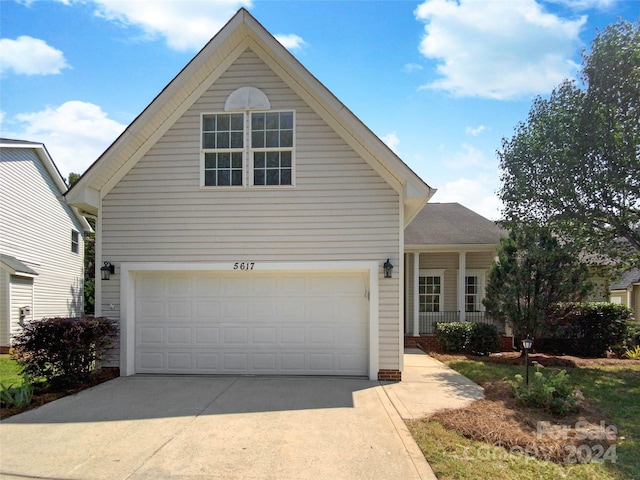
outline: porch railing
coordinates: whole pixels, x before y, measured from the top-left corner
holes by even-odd
[[[429,313],[419,313],[419,334],[431,334],[435,333],[435,323],[447,323],[460,321],[460,311],[443,311],[445,312]],[[465,312],[466,322],[492,324],[496,326],[499,334],[505,334],[505,323],[495,320],[483,312]],[[412,331],[412,323],[409,319],[408,326],[410,331]]]

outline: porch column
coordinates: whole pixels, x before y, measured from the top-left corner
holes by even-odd
[[[459,322],[466,322],[465,301],[465,288],[466,266],[466,252],[460,252],[459,255],[458,278],[458,296],[457,294],[458,301],[457,301],[459,313]]]
[[[420,336],[419,327],[419,264],[420,252],[414,252],[413,255],[413,336]]]

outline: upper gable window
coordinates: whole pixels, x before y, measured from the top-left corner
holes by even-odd
[[[263,113],[251,113],[251,144],[253,156],[253,185],[292,185],[292,168],[294,128],[293,112],[267,112]]]
[[[231,94],[227,99],[224,113],[206,113],[202,115],[201,148],[201,186],[206,187],[277,186],[292,186],[294,182],[295,115],[293,111],[273,111],[266,95],[256,87],[242,87]]]
[[[203,115],[202,122],[203,178],[203,186],[243,186],[244,122],[244,114],[240,113],[234,114],[221,113]]]

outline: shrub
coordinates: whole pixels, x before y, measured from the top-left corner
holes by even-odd
[[[629,323],[631,319],[631,310],[624,306],[605,302],[597,303],[563,303],[555,305],[550,311],[545,323],[544,329],[546,333],[543,338],[536,339],[535,346],[536,350],[587,357],[597,357],[604,356],[609,349],[621,343],[628,335]]]
[[[436,323],[434,331],[437,339],[444,352],[452,353],[455,352],[462,352],[468,344],[473,324],[466,322],[448,322],[446,323]]]
[[[10,408],[11,407],[22,407],[28,405],[31,401],[33,394],[33,387],[27,375],[23,375],[23,384],[14,387],[15,383],[7,386],[0,382],[0,407]]]
[[[625,358],[634,359],[640,359],[640,345],[636,345],[635,348],[631,349],[632,348],[628,349],[624,352],[624,356]]]
[[[13,358],[21,365],[23,373],[29,374],[33,378],[41,377],[53,388],[73,387],[87,381],[103,359],[113,342],[117,329],[113,321],[100,317],[74,317],[70,318],[58,317],[44,319],[27,324],[21,332],[16,335],[14,341]]]
[[[576,394],[569,382],[569,378],[564,369],[560,371],[544,375],[540,367],[536,366],[535,371],[530,380],[529,386],[525,384],[522,375],[515,375],[515,381],[507,381],[512,386],[517,402],[522,404],[528,406],[542,409],[553,414],[563,415],[571,411],[575,411],[577,407],[577,401]]]
[[[466,346],[466,350],[475,354],[484,355],[492,352],[496,352],[500,350],[499,345],[500,344],[498,332],[496,326],[491,324],[473,323],[469,337],[468,343]]]

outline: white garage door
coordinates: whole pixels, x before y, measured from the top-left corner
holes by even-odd
[[[349,375],[366,375],[368,368],[368,306],[366,278],[362,273],[268,273],[246,272],[237,273],[149,272],[136,276],[135,368],[137,373]]]

